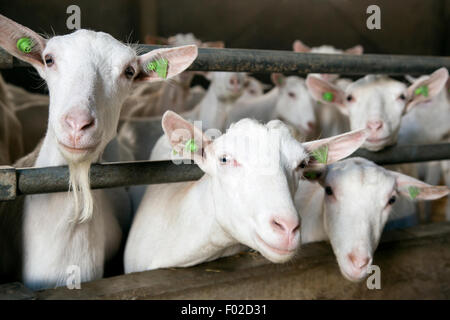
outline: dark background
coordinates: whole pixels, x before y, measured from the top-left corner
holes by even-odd
[[[42,1],[18,0],[12,1],[0,0],[0,13],[38,32],[49,34],[63,34],[69,32],[66,27],[66,8],[73,3],[81,7],[81,27],[106,32],[123,41],[143,42],[145,34],[159,35],[165,37],[180,33],[192,32],[199,38],[205,41],[224,40],[226,47],[291,50],[294,39],[300,39],[306,44],[312,46],[328,44],[341,48],[347,48],[359,44],[363,45],[366,53],[429,55],[450,55],[450,0],[284,0],[116,0],[112,1],[88,0],[50,0]],[[40,90],[38,76],[30,76],[31,68],[19,68],[12,70],[2,70],[2,74],[7,81],[23,85],[32,91]],[[381,7],[381,30],[370,30],[366,28],[367,8],[371,3]]]

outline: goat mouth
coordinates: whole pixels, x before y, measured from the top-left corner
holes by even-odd
[[[59,141],[58,140],[59,145],[63,147],[63,149],[70,152],[71,153],[86,153],[95,150],[98,145],[98,144],[93,145],[84,147],[71,147]]]
[[[387,137],[383,138],[367,138],[366,141],[373,144],[384,142],[388,140],[389,138],[390,137]]]
[[[256,234],[256,237],[258,241],[258,243],[262,244],[264,248],[268,249],[268,250],[277,254],[280,255],[284,256],[293,254],[296,251],[294,250],[286,250],[277,248],[270,245],[265,241],[262,238],[259,234]]]
[[[349,274],[347,271],[343,270],[341,270],[341,272],[344,276],[346,278],[350,281],[355,283],[360,282],[367,276],[367,272],[365,271],[363,271],[361,272],[359,277]]]

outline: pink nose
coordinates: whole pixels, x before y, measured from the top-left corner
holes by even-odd
[[[315,127],[316,126],[314,122],[309,121],[308,123],[307,121],[308,128],[311,130],[313,130]]]
[[[370,258],[366,256],[364,256],[358,255],[354,253],[350,253],[348,256],[348,258],[351,262],[355,269],[360,270],[367,266],[370,260]]]
[[[94,126],[95,122],[95,119],[88,110],[84,109],[76,109],[68,112],[65,117],[64,120],[68,128],[70,128],[73,133],[79,133],[85,131]]]
[[[289,239],[293,239],[295,235],[299,230],[299,224],[298,219],[285,219],[277,217],[278,218],[274,218],[271,222],[273,229],[277,232],[283,235],[288,237]]]
[[[231,77],[229,81],[230,85],[232,85],[234,90],[237,91],[239,90],[240,82],[239,78],[235,77]]]
[[[367,122],[367,128],[371,129],[373,131],[377,131],[381,129],[383,125],[383,122],[381,121],[371,121]]]

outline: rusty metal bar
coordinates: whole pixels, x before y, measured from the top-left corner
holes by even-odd
[[[131,162],[96,164],[92,165],[90,172],[91,185],[93,189],[108,188],[124,186],[178,182],[196,180],[202,176],[203,172],[194,164],[183,164],[177,165],[170,161],[139,161]],[[17,195],[26,194],[35,194],[68,191],[69,174],[67,165],[58,167],[24,168],[0,167],[0,200],[13,200]],[[379,152],[371,152],[361,149],[354,153],[352,157],[358,156],[367,158],[381,165],[450,159],[450,143],[443,144],[394,146]]]
[[[402,75],[408,74],[415,75],[428,74],[441,67],[450,68],[450,57],[369,54],[359,55],[341,55],[302,53],[296,53],[291,51],[271,50],[233,49],[199,48],[198,57],[189,69],[197,71],[230,71],[260,73],[272,73],[277,72],[287,74],[328,73],[335,73],[349,75],[379,74]],[[9,54],[0,49],[0,69],[29,66],[30,65],[15,58],[11,59]],[[166,46],[147,45],[140,45],[141,51],[146,52]]]

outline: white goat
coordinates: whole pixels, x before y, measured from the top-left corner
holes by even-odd
[[[105,260],[111,258],[118,250],[121,238],[121,231],[116,216],[124,215],[118,209],[107,190],[90,190],[88,173],[91,163],[98,161],[107,143],[115,136],[121,107],[134,81],[158,81],[162,78],[169,78],[181,72],[190,65],[197,55],[197,46],[192,46],[155,50],[137,57],[135,50],[121,43],[106,33],[82,30],[66,35],[45,39],[31,30],[0,15],[0,45],[14,56],[31,64],[46,81],[49,88],[50,98],[48,131],[38,152],[34,167],[68,165],[70,170],[70,188],[72,192],[24,196],[23,212],[11,212],[6,209],[1,212],[0,236],[8,235],[9,230],[19,230],[22,235],[22,245],[16,245],[22,252],[7,252],[15,246],[7,239],[8,246],[0,252],[5,258],[0,259],[2,267],[11,263],[5,259],[18,258],[22,260],[20,271],[24,284],[34,289],[46,288],[65,284],[68,266],[74,265],[80,268],[81,282],[102,277]],[[22,213],[23,219],[21,228],[8,224],[8,215],[15,222]],[[155,63],[164,64],[164,59],[167,63],[166,73],[160,68],[154,69]]]
[[[368,160],[361,158],[351,158],[320,168],[306,170],[304,176],[318,183],[301,180],[295,199],[296,206],[301,216],[301,242],[305,243],[318,241],[329,240],[337,259],[342,275],[352,281],[360,281],[366,276],[385,225],[395,214],[395,210],[392,206],[399,195],[415,200],[434,200],[449,194],[450,188],[443,186],[433,186],[403,174],[385,169]]]
[[[308,154],[314,150],[328,147],[328,162],[331,163],[347,156],[360,146],[366,137],[365,130],[346,134],[328,139],[301,144],[291,136],[288,129],[281,121],[275,120],[263,125],[254,120],[244,119],[231,126],[226,133],[213,141],[193,125],[169,110],[163,117],[162,126],[175,151],[183,157],[192,157],[194,161],[205,173],[199,181],[149,186],[140,205],[128,238],[125,253],[125,269],[126,273],[166,267],[185,267],[235,253],[242,249],[241,244],[251,247],[273,262],[284,262],[292,257],[299,241],[299,222],[292,198],[297,187],[298,180],[304,168],[318,162]]]
[[[435,89],[441,86],[442,77],[433,77],[431,81],[421,80],[407,88],[405,84],[382,75],[368,75],[347,86],[344,90],[317,76],[311,75],[307,77],[307,85],[313,97],[322,103],[334,105],[349,118],[351,129],[369,128],[371,134],[362,147],[372,151],[378,151],[386,147],[397,143],[402,117],[420,103],[435,96],[440,92]],[[401,199],[395,206],[396,210],[402,213],[404,217],[416,215],[416,205]],[[391,167],[416,177],[416,168],[413,164]],[[421,94],[414,94],[414,88],[428,86],[427,97]]]
[[[431,81],[421,80],[407,88],[403,83],[382,75],[368,75],[347,86],[344,90],[323,79],[313,75],[308,75],[306,83],[314,99],[324,104],[330,104],[336,106],[345,115],[349,117],[350,122],[350,126],[352,130],[364,128],[370,129],[371,134],[363,146],[365,148],[372,151],[377,151],[396,143],[401,122],[402,116],[409,112],[418,104],[437,95],[439,91],[435,89],[443,87],[439,84],[443,81],[441,77],[433,77]],[[414,89],[425,85],[429,87],[427,97],[420,94],[414,94]]]
[[[202,121],[202,126],[206,129],[215,128],[213,129],[224,130],[230,111],[235,108],[236,102],[244,92],[245,87],[246,73],[228,72],[209,72],[205,75],[211,82],[204,97],[198,105],[191,111],[183,114],[184,117],[193,120]]]
[[[417,91],[420,95],[422,88],[426,88],[429,97],[418,103],[413,110],[403,117],[398,139],[398,144],[426,144],[444,142],[450,142],[450,102],[449,91],[445,84],[449,82],[448,72],[446,68],[441,68],[428,76],[424,76],[413,80],[410,89],[412,95]],[[438,184],[443,173],[448,186],[450,186],[450,176],[445,176],[446,166],[445,161],[433,161],[419,164],[419,170],[424,181],[430,184]],[[429,204],[425,204],[425,218],[429,221],[431,214],[431,208]],[[439,93],[430,97],[429,90]],[[450,210],[446,209],[446,215],[450,220]],[[450,203],[450,197],[447,201]]]
[[[363,48],[360,44],[345,50],[338,49],[330,45],[323,45],[315,47],[309,47],[299,40],[295,40],[293,44],[293,52],[307,53],[330,54],[342,54],[359,55],[363,54]],[[333,82],[340,76],[337,74],[311,74],[319,76],[325,80]]]
[[[269,89],[272,87],[269,85],[265,84],[253,77],[249,76],[247,76],[245,81],[244,84],[244,91],[243,93],[237,101],[238,105],[241,102],[263,95],[265,89]]]
[[[316,132],[316,126],[315,103],[311,98],[306,87],[305,80],[296,76],[283,77],[285,76],[276,73],[271,75],[272,81],[276,86],[271,91],[261,96],[238,103],[236,107],[231,111],[228,117],[228,124],[230,124],[244,118],[253,118],[265,122],[275,119],[279,119],[298,131],[301,136],[306,137],[312,137]]]

